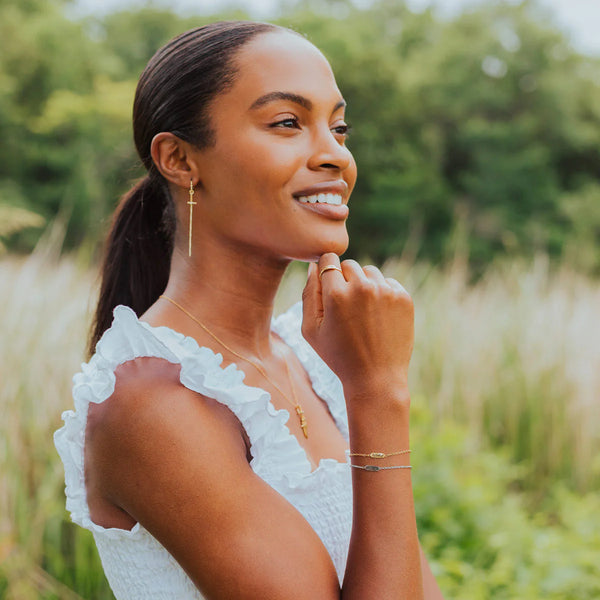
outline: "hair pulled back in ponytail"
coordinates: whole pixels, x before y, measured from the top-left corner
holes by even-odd
[[[167,286],[176,225],[175,208],[166,182],[153,164],[150,151],[152,139],[160,132],[169,132],[201,149],[212,146],[216,141],[209,117],[209,105],[216,96],[230,88],[237,74],[233,59],[240,48],[258,34],[283,28],[267,23],[247,21],[221,21],[185,32],[172,40],[155,53],[140,76],[135,95],[133,111],[134,140],[138,154],[149,174],[122,197],[116,209],[106,243],[101,274],[100,294],[90,334],[88,354],[93,354],[97,342],[112,322],[112,311],[119,303],[131,307],[139,316],[151,306]]]

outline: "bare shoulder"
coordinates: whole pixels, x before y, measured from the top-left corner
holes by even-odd
[[[288,599],[292,589],[298,600],[317,598],[331,600],[339,598],[339,585],[333,564],[320,539],[301,514],[285,499],[253,472],[249,464],[240,423],[229,409],[217,401],[189,390],[179,382],[179,367],[161,359],[147,358],[124,363],[116,372],[116,385],[113,395],[100,405],[92,406],[86,437],[86,486],[113,511],[112,518],[122,517],[130,526],[137,521],[158,540],[180,564],[207,599],[216,600],[235,597],[240,600]]]
[[[115,388],[113,394],[101,404],[90,404],[86,433],[86,471],[103,491],[103,495],[116,501],[121,487],[119,473],[121,466],[135,462],[139,470],[159,457],[168,460],[177,456],[177,451],[191,433],[198,441],[204,438],[205,444],[210,444],[210,438],[217,435],[228,444],[230,451],[239,452],[242,457],[246,456],[247,449],[244,439],[245,434],[239,421],[228,408],[214,399],[202,395],[182,385],[180,381],[180,365],[155,357],[140,357],[121,364],[115,369]]]
[[[128,437],[146,433],[145,429],[165,428],[178,423],[182,427],[187,426],[183,417],[207,419],[211,424],[215,420],[239,434],[243,428],[228,408],[214,399],[202,395],[184,386],[180,381],[180,365],[172,363],[165,359],[153,357],[140,357],[121,364],[115,369],[115,388],[113,394],[105,401],[98,405],[92,405],[88,422],[89,429],[116,438],[122,433],[126,433]]]

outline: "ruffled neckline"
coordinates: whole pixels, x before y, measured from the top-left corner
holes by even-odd
[[[268,418],[273,420],[272,427],[280,430],[278,435],[270,437],[269,442],[273,448],[278,447],[278,454],[287,458],[286,463],[290,470],[285,476],[295,488],[308,476],[318,476],[320,471],[340,467],[347,468],[347,461],[341,462],[332,458],[322,458],[314,470],[306,452],[288,426],[290,411],[284,408],[276,409],[272,403],[271,394],[261,387],[250,386],[243,383],[247,373],[234,362],[230,362],[226,367],[222,367],[223,355],[207,346],[200,346],[195,338],[183,334],[167,326],[153,326],[139,319],[132,309],[124,305],[119,305],[114,310],[115,321],[124,311],[141,326],[153,334],[181,359],[181,383],[187,387],[203,393],[194,387],[194,374],[198,376],[196,359],[216,370],[219,387],[233,387],[241,397],[250,393],[251,401],[256,407],[255,418],[260,409],[264,410]],[[271,331],[277,334],[291,349],[307,373],[313,390],[325,403],[343,437],[348,444],[349,436],[343,390],[340,380],[302,336],[300,331],[302,320],[302,301],[298,301],[287,310],[271,319]],[[249,465],[259,474],[263,471],[261,463],[253,449],[256,444],[247,425],[249,410],[243,410],[239,403],[225,402],[240,419],[248,434],[251,444],[250,450],[253,458]]]
[[[187,388],[222,402],[236,415],[248,434],[252,458],[250,465],[254,472],[288,499],[293,496],[300,501],[320,493],[334,479],[350,477],[348,463],[331,458],[321,459],[314,471],[305,451],[287,426],[290,416],[288,409],[274,409],[269,391],[244,384],[245,372],[233,362],[224,367],[222,354],[200,344],[194,339],[166,326],[153,326],[139,319],[130,307],[119,305],[113,310],[113,322],[100,339],[89,362],[81,364],[81,371],[73,376],[73,394],[75,409],[63,412],[64,426],[54,434],[55,444],[65,466],[67,508],[71,513],[73,521],[93,531],[116,535],[135,535],[141,527],[137,522],[130,531],[101,527],[91,521],[86,499],[84,465],[85,432],[89,402],[101,403],[113,394],[115,385],[115,369],[120,364],[139,357],[158,357],[180,365],[180,381]],[[298,301],[282,314],[272,318],[271,327],[290,347],[307,372],[314,391],[325,403],[347,443],[349,438],[343,390],[340,380],[301,335],[302,302]]]

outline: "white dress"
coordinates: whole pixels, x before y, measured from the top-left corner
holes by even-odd
[[[117,600],[201,600],[201,595],[185,572],[161,544],[137,522],[131,530],[101,527],[91,521],[84,482],[84,455],[85,429],[89,402],[100,403],[112,395],[115,383],[114,371],[119,364],[137,357],[160,357],[181,366],[180,382],[190,389],[217,400],[229,407],[243,425],[250,441],[252,458],[250,465],[254,472],[291,503],[302,514],[317,533],[330,554],[341,583],[346,563],[352,520],[352,490],[349,464],[323,458],[314,472],[303,449],[287,427],[289,411],[275,409],[266,390],[243,384],[245,373],[233,363],[222,369],[222,355],[167,327],[153,327],[139,320],[129,307],[118,305],[113,312],[113,322],[96,346],[96,352],[73,378],[73,394],[75,409],[63,412],[64,426],[54,433],[54,442],[65,466],[66,505],[74,522],[92,531],[107,578]],[[302,305],[301,300],[272,320],[272,328],[292,349],[308,373],[315,393],[326,402],[339,430],[348,442],[348,425],[342,386],[339,379],[301,335]]]

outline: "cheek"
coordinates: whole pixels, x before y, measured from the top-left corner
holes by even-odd
[[[222,154],[222,161],[230,176],[237,180],[243,179],[247,185],[254,181],[253,186],[262,187],[268,186],[269,182],[280,183],[288,181],[293,175],[305,162],[304,152],[299,141],[253,130],[238,138],[236,143],[225,149]]]
[[[347,170],[347,174],[345,178],[349,186],[349,192],[351,193],[353,189],[357,179],[357,166],[355,162],[353,156],[351,162]]]

